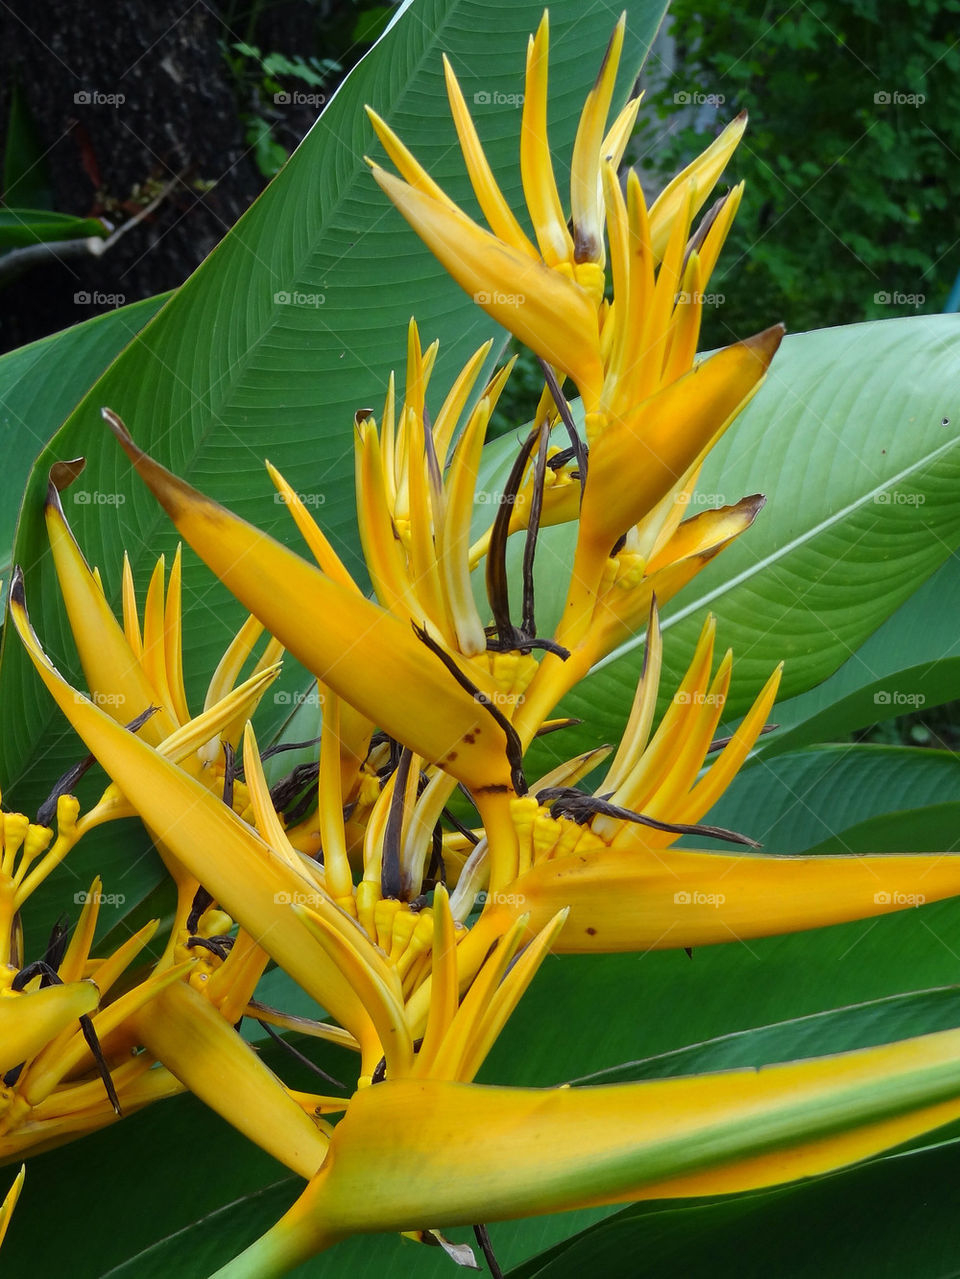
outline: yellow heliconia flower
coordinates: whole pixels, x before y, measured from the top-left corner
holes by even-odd
[[[497,685],[474,667],[466,672],[460,658],[431,637],[427,628],[413,625],[362,596],[328,544],[320,546],[316,538],[310,548],[323,556],[318,569],[172,475],[138,448],[117,416],[105,409],[103,414],[138,471],[195,550],[254,615],[266,619],[279,641],[326,685],[391,736],[469,786],[478,802],[496,805],[520,777],[519,742],[497,704]]]
[[[401,179],[372,164],[374,178],[450,273],[481,306],[549,364],[575,380],[589,413],[599,408],[604,388],[609,401],[613,381],[622,376],[624,348],[629,350],[631,368],[642,359],[645,372],[639,400],[690,368],[695,350],[704,289],[739,203],[741,187],[711,209],[700,231],[688,245],[690,223],[702,207],[746,128],[746,116],[738,117],[708,149],[671,182],[648,212],[635,174],[627,197],[635,207],[628,227],[619,207],[611,211],[617,170],[637,114],[639,98],[632,99],[605,130],[623,43],[625,14],[618,21],[596,81],[583,110],[571,162],[570,232],[554,176],[546,123],[549,26],[546,13],[528,47],[520,144],[520,167],[525,199],[538,244],[532,244],[513,216],[484,155],[450,62],[444,59],[448,97],[469,178],[491,231],[479,227],[448,198],[381,118],[367,108],[377,134]],[[605,302],[604,222],[608,227],[615,299]],[[654,270],[661,263],[655,289]]]
[[[575,430],[559,384],[568,375],[582,396],[586,442],[575,442],[571,454],[520,488],[508,531],[526,528],[537,490],[542,491],[542,524],[578,518],[578,537],[565,608],[554,639],[574,660],[547,654],[524,713],[515,722],[525,743],[533,726],[621,635],[639,623],[650,599],[622,608],[640,578],[676,563],[665,543],[676,530],[706,454],[760,386],[784,331],[779,325],[695,364],[704,292],[743,193],[740,186],[716,203],[693,234],[690,228],[745,129],[745,116],[735,120],[707,150],[672,181],[648,211],[637,174],[628,174],[625,195],[616,173],[639,103],[629,102],[604,136],[623,41],[624,17],[618,24],[581,118],[572,162],[570,234],[553,173],[546,128],[548,25],[546,14],[529,46],[520,147],[522,182],[538,245],[534,247],[513,219],[480,147],[462,94],[447,63],[448,93],[467,170],[491,231],[478,227],[443,193],[381,119],[370,113],[378,135],[401,178],[373,165],[374,178],[447,269],[483,308],[542,358],[547,384],[535,424],[553,430],[561,416],[571,436]],[[745,508],[703,513],[697,539],[701,548],[721,546],[750,522],[757,499]],[[681,553],[685,570],[672,575],[678,590],[704,561]],[[474,561],[489,543],[486,537],[473,547]],[[608,255],[613,299],[606,297]],[[610,625],[610,612],[622,616],[624,626]],[[660,556],[656,570],[646,562]]]
[[[146,1053],[132,1059],[125,1036],[131,1017],[158,994],[164,985],[181,977],[186,965],[150,976],[114,999],[110,993],[157,932],[157,921],[149,922],[104,960],[92,960],[90,954],[102,896],[99,878],[85,895],[84,909],[68,944],[65,934],[53,947],[60,954],[41,963],[23,965],[21,955],[11,956],[0,973],[0,1002],[5,1028],[0,1059],[0,1163],[48,1149],[102,1127],[156,1099],[182,1091],[182,1084]],[[42,1009],[43,1000],[60,1005],[39,1021],[30,1004]],[[61,812],[66,803],[71,797],[60,798]]]

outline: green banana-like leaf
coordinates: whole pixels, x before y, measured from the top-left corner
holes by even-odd
[[[781,729],[761,742],[759,754],[766,757],[816,741],[839,738],[858,728],[899,715],[933,707],[960,698],[960,566],[953,555],[850,657],[830,678],[810,690],[776,705],[776,719]]]
[[[0,455],[3,459],[4,488],[11,498],[0,507],[0,578],[9,579],[12,543],[19,510],[18,495],[22,492],[35,459],[68,414],[109,364],[157,311],[165,298],[156,296],[87,321],[6,354],[0,357]]]

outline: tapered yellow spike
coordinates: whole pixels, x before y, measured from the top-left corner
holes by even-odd
[[[0,1205],[0,1244],[2,1244],[25,1180],[26,1166],[22,1165],[3,1201]]]
[[[327,575],[347,588],[359,589],[326,537],[308,511],[303,501],[271,463],[267,461],[265,465],[272,481],[319,566]]]
[[[490,411],[489,401],[483,398],[471,415],[454,452],[447,481],[446,502],[437,537],[437,555],[447,612],[453,622],[458,650],[468,656],[486,652],[486,635],[475,603],[469,568],[469,537],[479,465]]]
[[[614,29],[595,83],[588,96],[581,117],[574,145],[571,167],[571,212],[574,240],[574,258],[576,262],[604,262],[603,215],[600,168],[603,159],[601,149],[622,49],[626,20],[625,12],[620,17]]]
[[[448,58],[444,54],[443,63],[448,97],[463,156],[475,195],[493,233],[496,237],[532,259],[538,258],[539,254],[527,237],[502,194],[485,156],[464,98]]]
[[[156,696],[139,663],[139,654],[133,651],[84,558],[66,521],[57,489],[52,483],[48,490],[45,512],[46,523],[61,593],[89,689],[111,715],[120,722],[129,722],[156,702]],[[140,731],[145,740],[156,744],[176,727],[166,705],[144,723]]]
[[[0,997],[0,1071],[5,1072],[33,1057],[65,1028],[77,1023],[79,1016],[91,1013],[99,1004],[99,993],[95,984],[88,981],[79,981],[20,994],[7,993]]]
[[[167,684],[170,694],[173,713],[179,723],[186,723],[190,717],[184,685],[182,658],[182,547],[178,544],[171,569],[164,611],[164,659]]]
[[[154,698],[165,710],[174,724],[181,723],[176,714],[167,675],[165,647],[164,602],[165,558],[162,554],[156,563],[148,588],[144,612],[142,665],[153,690]]]
[[[492,348],[493,340],[491,339],[476,351],[459,373],[439,412],[433,425],[434,446],[441,471],[445,468],[452,441],[461,416],[472,391],[479,373]]]
[[[662,664],[662,633],[659,620],[659,612],[655,603],[651,607],[647,630],[642,672],[638,682],[628,721],[616,753],[599,791],[603,793],[620,790],[647,745],[656,709]]]
[[[486,789],[508,787],[519,774],[519,757],[506,726],[478,700],[467,682],[482,683],[486,694],[493,692],[490,681],[477,673],[462,678],[454,656],[438,652],[407,625],[364,598],[337,583],[276,542],[185,485],[138,449],[119,420],[110,414],[110,422],[141,476],[148,482],[186,538],[233,593],[264,622],[291,653],[366,716],[431,763],[438,763],[481,796]]]
[[[706,200],[744,133],[747,123],[747,114],[745,110],[732,121],[706,150],[670,182],[655,202],[650,211],[651,240],[655,257],[659,260],[665,250],[675,218],[685,199],[689,184],[693,184],[693,195],[689,217],[694,216]]]
[[[549,39],[549,19],[545,11],[534,37],[530,38],[527,51],[525,89],[522,114],[520,148],[520,166],[525,198],[543,259],[551,267],[574,260],[574,246],[566,226],[566,219],[557,189],[549,147],[547,123],[547,94]]]
[[[426,1077],[432,1074],[434,1064],[457,1012],[459,1001],[459,982],[456,953],[457,948],[455,924],[450,910],[448,893],[443,885],[438,885],[434,895],[434,925],[429,1010],[422,1043],[414,1062],[412,1073],[414,1077]]]
[[[132,571],[127,553],[124,550],[122,582],[122,601],[125,636],[132,652],[138,661],[142,656],[142,641],[136,597]]]
[[[572,377],[590,405],[598,401],[603,380],[595,306],[576,284],[475,225],[466,215],[448,208],[374,165],[372,176],[458,284],[499,323],[548,362]]]

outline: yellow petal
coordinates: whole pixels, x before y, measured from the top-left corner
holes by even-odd
[[[8,1229],[10,1221],[24,1182],[26,1169],[24,1164],[20,1170],[0,1206],[0,1243],[1,1245]]]
[[[92,695],[120,722],[129,722],[156,702],[156,696],[124,634],[83,556],[66,521],[57,489],[52,483],[48,491],[45,514],[54,562],[63,599],[87,683]],[[140,728],[145,740],[157,743],[177,727],[165,707],[160,709]]]
[[[95,984],[88,981],[77,981],[36,991],[21,993],[5,993],[0,999],[0,1072],[5,1072],[33,1057],[63,1030],[77,1022],[80,1016],[89,1014],[99,1006],[99,991]]]
[[[408,625],[331,579],[280,544],[184,484],[138,449],[117,419],[111,423],[138,470],[191,545],[228,587],[306,667],[391,735],[434,764],[438,764],[476,791],[508,785],[512,776],[505,729],[452,674]]]
[[[626,18],[624,12],[616,24],[595,82],[589,94],[582,113],[574,145],[571,167],[571,214],[574,237],[574,254],[576,262],[593,261],[603,264],[603,201],[601,197],[601,149],[622,49]]]
[[[723,131],[707,149],[669,183],[650,209],[651,237],[655,256],[659,260],[664,252],[674,220],[692,182],[694,191],[690,216],[694,216],[705,201],[743,135],[747,124],[747,112],[742,112]]]
[[[960,894],[960,854],[853,855],[798,857],[644,848],[641,828],[631,825],[617,836],[616,846],[588,854],[543,861],[509,887],[519,905],[496,904],[489,911],[495,929],[521,911],[531,913],[530,929],[541,928],[562,906],[571,905],[571,914],[554,950],[569,953],[598,953],[691,947],[771,936],[881,915]]]
[[[282,1221],[238,1259],[218,1272],[219,1279],[271,1279],[351,1233],[410,1229],[427,1218],[439,1227],[505,1219],[632,1199],[748,1189],[814,1175],[863,1159],[960,1117],[960,1031],[952,1030],[834,1056],[718,1073],[595,1088],[509,1089],[425,1080],[390,1082],[357,1093],[336,1129],[326,1164]],[[402,1141],[384,1143],[383,1132],[401,1131]]]
[[[532,259],[537,259],[539,255],[520,226],[509,205],[503,196],[485,156],[460,88],[448,59],[444,54],[443,61],[448,97],[462,152],[474,192],[491,229],[496,237]]]
[[[452,210],[374,165],[371,172],[379,185],[457,283],[500,324],[541,357],[573,378],[582,395],[594,404],[599,396],[603,380],[596,312],[585,292],[576,284],[475,225],[463,212]]]
[[[195,1094],[237,1129],[301,1177],[310,1178],[322,1164],[328,1145],[325,1135],[292,1098],[280,1080],[202,995],[181,981],[164,990],[137,1016],[136,1023],[145,1047]]]
[[[525,89],[522,112],[520,154],[521,176],[527,205],[543,258],[548,266],[573,260],[573,243],[566,226],[566,219],[556,186],[548,140],[547,115],[547,98],[549,35],[548,15],[545,10],[535,36],[530,38],[527,51]]]

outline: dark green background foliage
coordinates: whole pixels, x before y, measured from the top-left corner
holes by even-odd
[[[748,131],[725,176],[730,183],[746,179],[745,198],[711,287],[726,301],[705,314],[705,346],[720,345],[782,318],[791,331],[942,309],[960,266],[960,211],[951,196],[960,152],[960,51],[957,0],[912,0],[904,5],[862,0],[727,5],[716,0],[674,0],[666,27],[675,44],[673,59],[652,57],[644,78],[647,94],[634,147],[645,186],[654,190],[712,138],[719,126],[745,108],[751,113]],[[665,117],[676,118],[679,109],[683,120],[653,147]],[[725,99],[714,109],[695,95]]]

